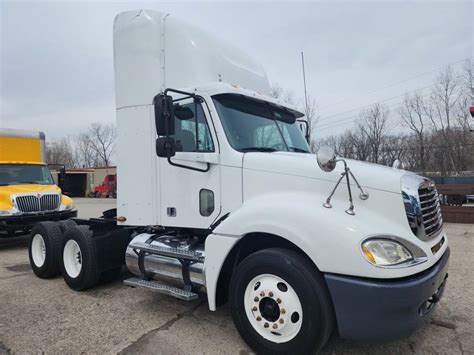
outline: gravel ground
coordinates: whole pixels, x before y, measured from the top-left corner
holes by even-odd
[[[226,354],[245,354],[251,352],[235,331],[228,307],[224,307],[215,312],[209,312],[205,301],[185,302],[143,290],[124,287],[120,280],[85,292],[75,292],[69,289],[60,277],[49,280],[42,280],[35,277],[29,266],[27,252],[27,236],[10,239],[0,240],[0,353],[115,353],[132,354],[136,353],[183,354],[189,353]],[[474,277],[474,225],[447,224],[451,253],[449,281],[444,296],[435,312],[432,322],[421,328],[408,339],[382,344],[357,343],[333,337],[325,348],[324,353],[364,354],[369,353],[399,354],[412,353],[464,354],[474,353]],[[101,211],[113,207],[115,201],[106,199],[76,199],[80,217],[98,217]],[[122,279],[128,276],[124,271]]]

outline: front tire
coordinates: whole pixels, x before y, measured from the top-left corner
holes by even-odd
[[[53,222],[48,221],[38,223],[33,227],[30,236],[28,251],[30,263],[33,271],[37,277],[46,279],[56,276],[60,274],[60,267],[59,263],[61,251],[62,239],[62,233],[58,224]]]
[[[235,325],[244,341],[259,354],[292,353],[305,354],[321,350],[329,338],[334,328],[334,314],[328,290],[321,274],[312,263],[302,255],[291,250],[274,248],[259,251],[245,258],[238,266],[231,280],[229,297],[231,310]]]
[[[87,226],[82,225],[70,228],[65,233],[63,238],[61,263],[60,261],[61,272],[66,283],[69,287],[77,291],[86,290],[96,285],[100,279],[100,274],[97,263],[97,254],[95,245],[92,239],[92,233]]]

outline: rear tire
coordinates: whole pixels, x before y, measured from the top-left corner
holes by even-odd
[[[77,226],[77,224],[75,221],[71,220],[62,220],[58,222],[60,228],[63,234],[67,231],[67,229]]]
[[[68,229],[64,235],[63,240],[60,266],[63,277],[67,285],[71,288],[77,291],[85,290],[94,286],[98,283],[101,274],[98,268],[96,247],[92,238],[92,233],[87,226],[80,225]]]
[[[32,228],[28,250],[30,264],[36,276],[44,279],[53,277],[60,274],[60,267],[59,263],[62,246],[62,233],[58,223],[48,221],[38,223]]]
[[[306,354],[320,351],[329,339],[334,327],[334,312],[327,287],[321,274],[311,262],[301,254],[291,250],[274,248],[259,251],[245,258],[238,266],[231,280],[229,298],[232,316],[237,329],[246,343],[259,354]]]

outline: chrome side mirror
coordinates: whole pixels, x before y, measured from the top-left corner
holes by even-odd
[[[318,151],[316,155],[317,161],[318,164],[321,169],[326,172],[330,172],[334,170],[336,166],[336,155],[334,150],[327,146],[322,146]]]

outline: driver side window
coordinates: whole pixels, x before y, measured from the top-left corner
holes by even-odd
[[[175,132],[176,152],[214,152],[215,150],[210,131],[201,105],[200,104],[188,103],[190,104],[178,105],[175,106]]]

